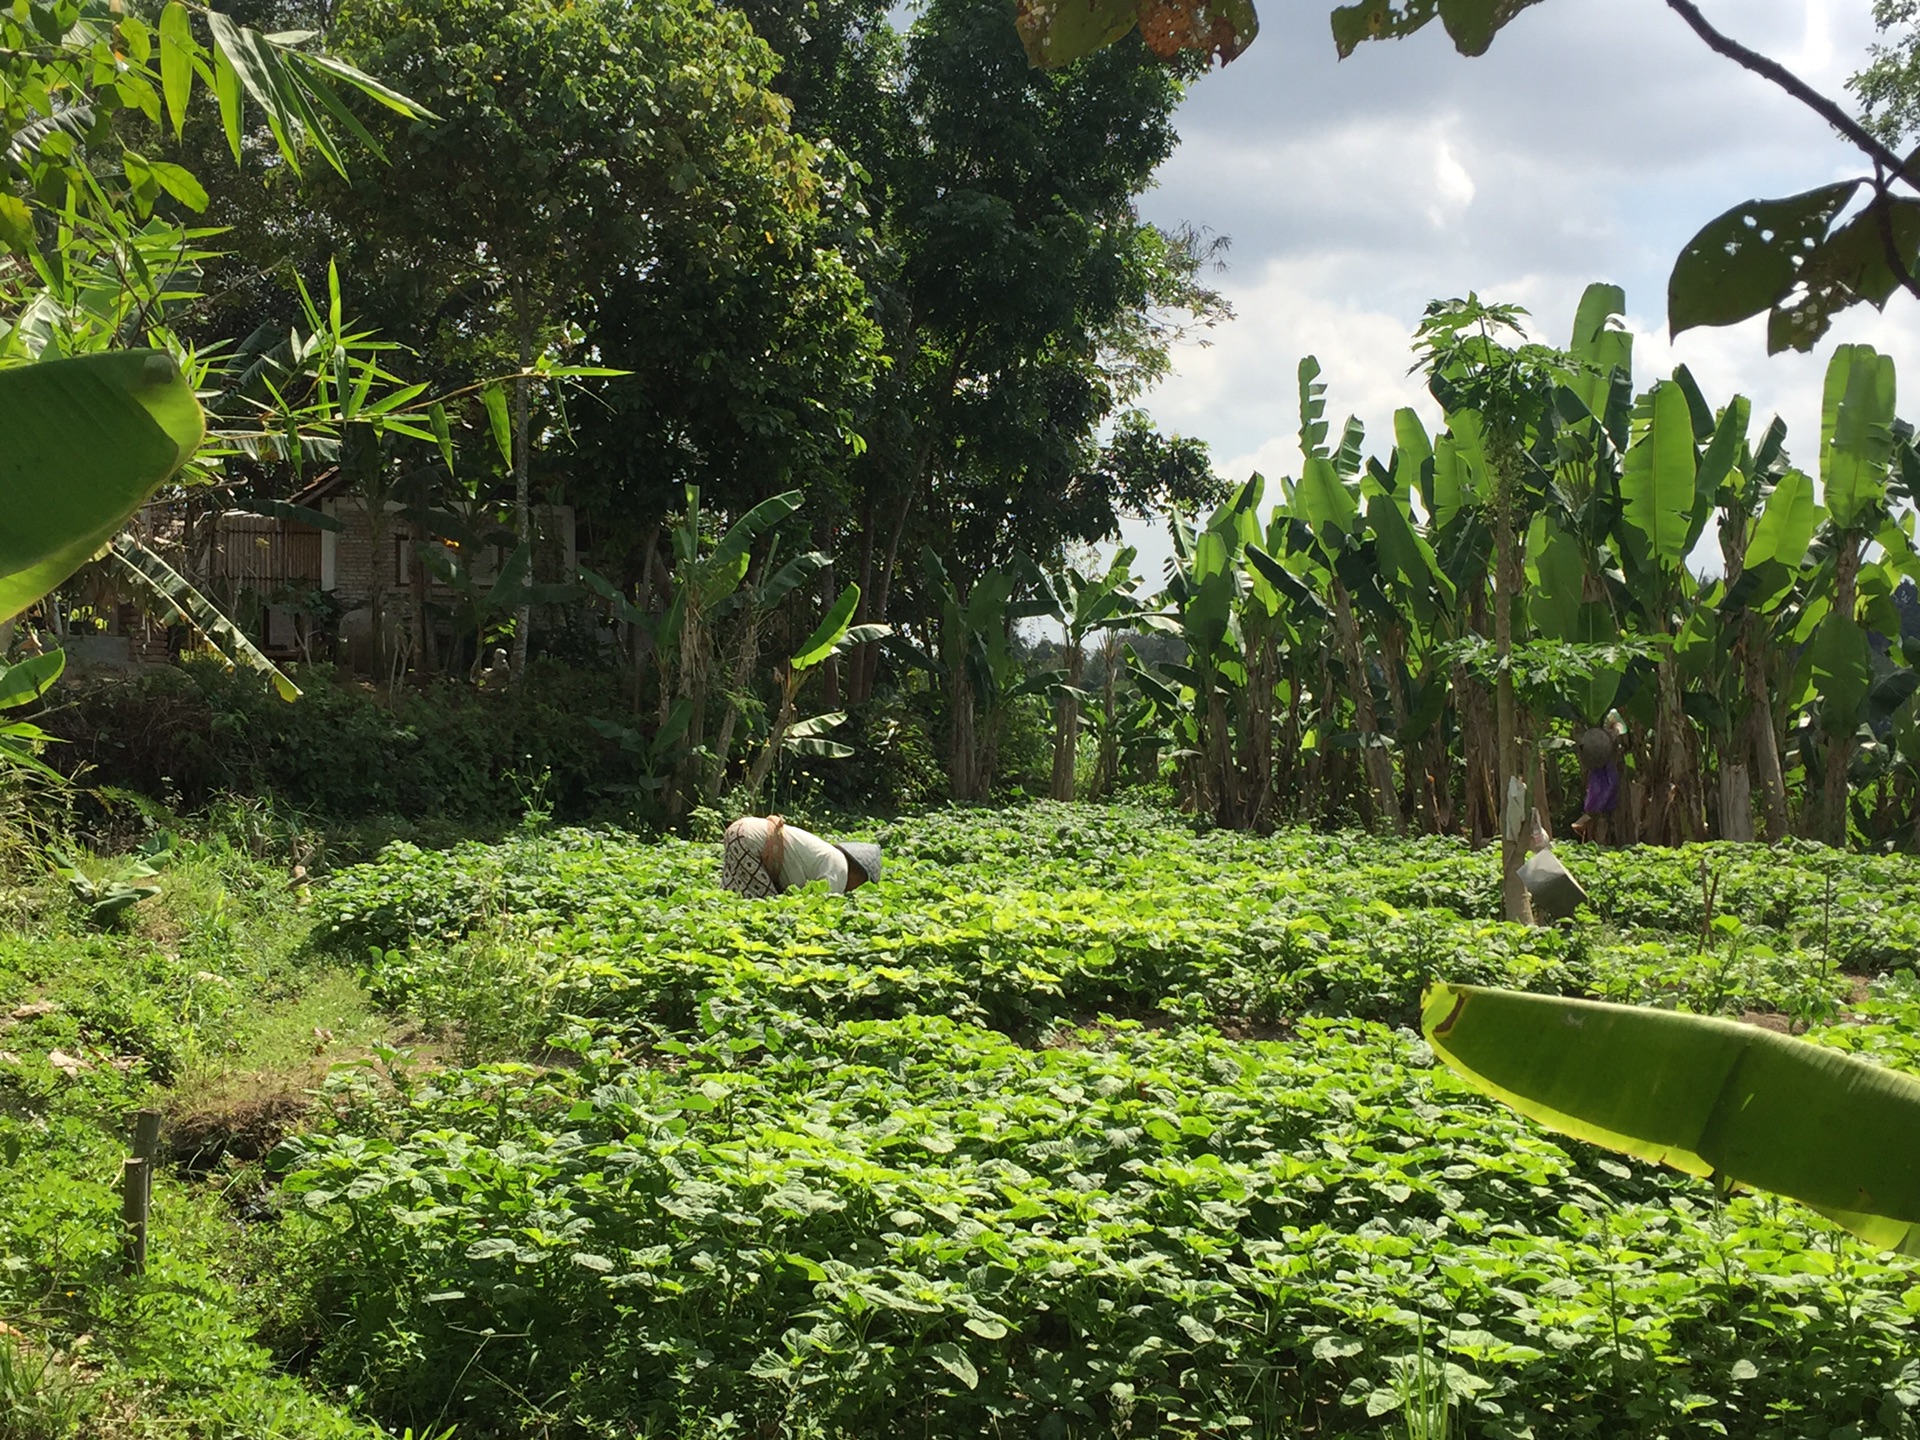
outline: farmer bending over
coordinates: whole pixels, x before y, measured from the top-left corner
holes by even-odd
[[[816,880],[824,880],[832,893],[848,893],[869,880],[879,879],[882,855],[878,845],[862,842],[832,843],[796,826],[788,826],[780,815],[763,818],[747,817],[735,821],[725,832],[721,873],[721,887],[754,898],[767,898]]]
[[[1581,839],[1604,843],[1609,839],[1607,821],[1618,807],[1622,776],[1619,736],[1611,726],[1594,726],[1585,731],[1577,740],[1576,747],[1586,779],[1586,790],[1582,816],[1571,827]]]

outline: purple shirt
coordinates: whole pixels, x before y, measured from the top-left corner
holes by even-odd
[[[1585,806],[1586,813],[1597,815],[1608,814],[1617,809],[1621,776],[1620,763],[1616,760],[1588,773]]]

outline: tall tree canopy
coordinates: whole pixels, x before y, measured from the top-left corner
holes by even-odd
[[[605,382],[595,403],[579,407],[583,452],[547,473],[567,476],[569,498],[597,501],[613,548],[665,512],[683,483],[727,481],[726,499],[750,500],[851,454],[851,406],[869,387],[877,344],[858,278],[836,244],[838,170],[788,125],[789,103],[768,86],[777,62],[740,15],[694,0],[640,6],[488,0],[346,0],[331,33],[334,44],[433,98],[441,125],[388,127],[389,170],[322,193],[333,234],[381,327],[422,347],[451,377],[558,351],[635,373]]]
[[[1163,372],[1178,328],[1226,313],[1198,278],[1211,249],[1188,235],[1167,235],[1139,218],[1135,203],[1177,141],[1171,119],[1185,80],[1130,40],[1060,74],[1030,68],[1012,30],[1012,4],[929,0],[903,38],[891,31],[879,0],[800,5],[790,0],[743,0],[743,7],[787,62],[777,84],[794,98],[799,121],[846,152],[857,166],[871,241],[858,257],[886,337],[887,367],[859,423],[868,448],[854,468],[839,552],[856,563],[866,620],[890,614],[894,578],[926,544],[952,557],[962,577],[1023,551],[1041,554],[1114,532],[1119,510],[1150,502],[1103,462],[1098,438],[1105,424]]]

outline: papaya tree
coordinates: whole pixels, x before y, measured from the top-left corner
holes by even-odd
[[[1415,349],[1434,395],[1448,414],[1449,430],[1476,450],[1484,468],[1476,477],[1482,488],[1473,499],[1488,516],[1493,540],[1492,622],[1495,657],[1496,794],[1502,837],[1503,904],[1508,919],[1530,919],[1527,894],[1517,875],[1533,817],[1528,794],[1529,765],[1510,667],[1517,606],[1524,587],[1524,540],[1526,523],[1539,497],[1542,468],[1535,448],[1550,427],[1552,399],[1558,377],[1569,368],[1565,354],[1534,343],[1508,345],[1501,336],[1525,337],[1519,323],[1526,313],[1515,306],[1484,303],[1471,294],[1464,300],[1434,301],[1416,332]]]

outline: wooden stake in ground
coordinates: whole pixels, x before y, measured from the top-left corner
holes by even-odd
[[[162,1116],[158,1110],[144,1109],[134,1113],[133,1154],[123,1167],[122,1217],[126,1227],[124,1261],[127,1274],[144,1273],[147,1257],[152,1171],[157,1156]]]

